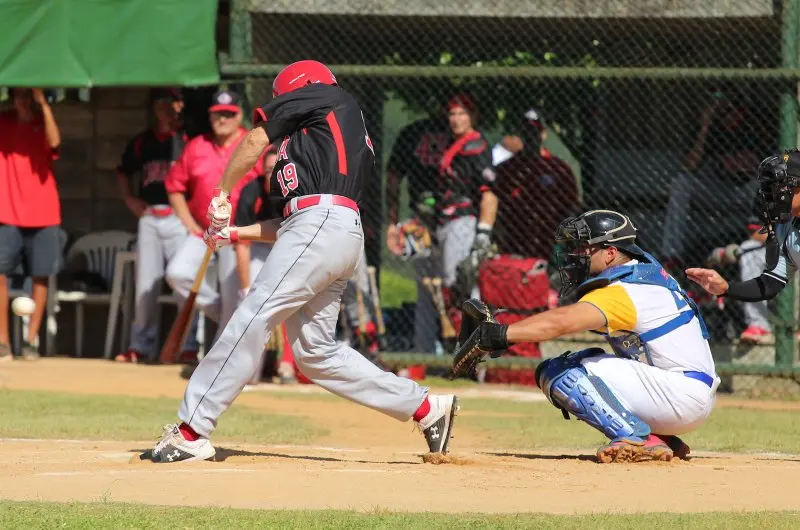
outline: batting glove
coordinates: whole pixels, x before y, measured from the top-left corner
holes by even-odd
[[[249,287],[245,287],[238,290],[237,295],[237,302],[240,303],[244,300],[247,295],[249,291]]]
[[[232,209],[230,198],[227,192],[220,190],[218,195],[214,197],[211,201],[207,211],[207,215],[211,226],[219,230],[225,227],[229,226]]]
[[[491,245],[491,233],[492,227],[481,223],[478,225],[472,248],[472,250],[484,250],[488,249]]]
[[[226,226],[220,230],[215,229],[212,224],[206,231],[203,236],[203,239],[206,245],[213,250],[217,250],[225,246],[237,243],[239,240],[238,228]]]

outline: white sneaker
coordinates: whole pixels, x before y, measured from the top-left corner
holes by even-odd
[[[429,413],[417,424],[422,431],[428,444],[430,452],[446,454],[447,452],[449,441],[452,436],[452,431],[454,423],[454,419],[460,407],[459,406],[455,395],[429,395],[428,400],[430,407]]]
[[[144,453],[140,458],[145,459],[149,459],[157,463],[167,463],[183,461],[189,461],[206,460],[212,458],[215,454],[215,449],[207,438],[199,438],[194,441],[186,440],[180,431],[177,423],[164,426],[161,439],[152,450]]]

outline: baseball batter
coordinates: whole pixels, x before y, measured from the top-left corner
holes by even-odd
[[[714,270],[699,268],[690,268],[686,270],[687,276],[712,294],[746,302],[754,302],[772,299],[784,288],[800,264],[800,224],[797,220],[800,215],[800,152],[796,149],[791,149],[777,156],[771,156],[763,160],[758,167],[758,195],[762,219],[767,234],[766,247],[766,270],[759,276],[745,281],[728,283]]]
[[[596,451],[600,462],[658,460],[688,456],[689,448],[676,436],[696,429],[706,421],[715,403],[715,393],[720,381],[716,374],[705,325],[696,305],[655,259],[636,244],[636,230],[628,217],[614,211],[594,210],[566,220],[558,227],[556,240],[565,249],[558,254],[559,270],[564,288],[575,293],[576,303],[535,315],[507,326],[498,324],[482,302],[471,300],[464,304],[465,321],[454,361],[454,371],[458,374],[470,372],[484,354],[506,349],[509,344],[542,341],[581,331],[595,331],[605,336],[614,354],[610,356],[600,347],[569,353],[541,362],[536,371],[536,382],[551,403],[567,417],[571,414],[600,431],[611,440]]]
[[[160,462],[210,459],[216,452],[209,439],[219,419],[242,390],[257,365],[270,331],[284,321],[297,365],[306,376],[329,391],[403,421],[413,419],[422,430],[431,452],[446,453],[458,403],[454,395],[428,395],[428,390],[412,381],[381,370],[353,349],[336,344],[334,336],[341,295],[362,254],[364,241],[358,205],[367,179],[376,178],[374,152],[359,106],[351,95],[340,88],[330,69],[315,61],[302,61],[289,65],[274,78],[272,101],[255,112],[254,126],[234,154],[226,168],[218,195],[212,199],[207,213],[211,221],[203,239],[214,249],[242,240],[275,240],[274,246],[247,295],[208,354],[201,361],[189,381],[179,412],[180,424],[168,426],[156,446],[142,456]],[[274,191],[284,198],[283,221],[275,220],[240,228],[229,226],[230,212],[229,193],[273,141],[279,146],[274,175],[279,186]]]

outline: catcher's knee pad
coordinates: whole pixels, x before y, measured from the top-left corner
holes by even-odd
[[[647,437],[651,430],[650,426],[625,408],[602,380],[589,374],[580,362],[560,357],[542,364],[537,379],[542,390],[553,405],[565,412],[570,413],[600,431],[611,439],[627,437]]]

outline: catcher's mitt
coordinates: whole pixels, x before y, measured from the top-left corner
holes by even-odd
[[[418,219],[413,218],[397,224],[397,227],[401,237],[403,248],[401,258],[405,261],[418,258],[422,258],[430,256],[433,242],[430,232],[427,226]]]
[[[497,356],[508,347],[506,336],[507,325],[498,324],[487,305],[478,300],[470,299],[462,304],[463,318],[458,339],[458,344],[454,353],[452,378],[466,375],[474,378],[478,363],[487,355]]]

